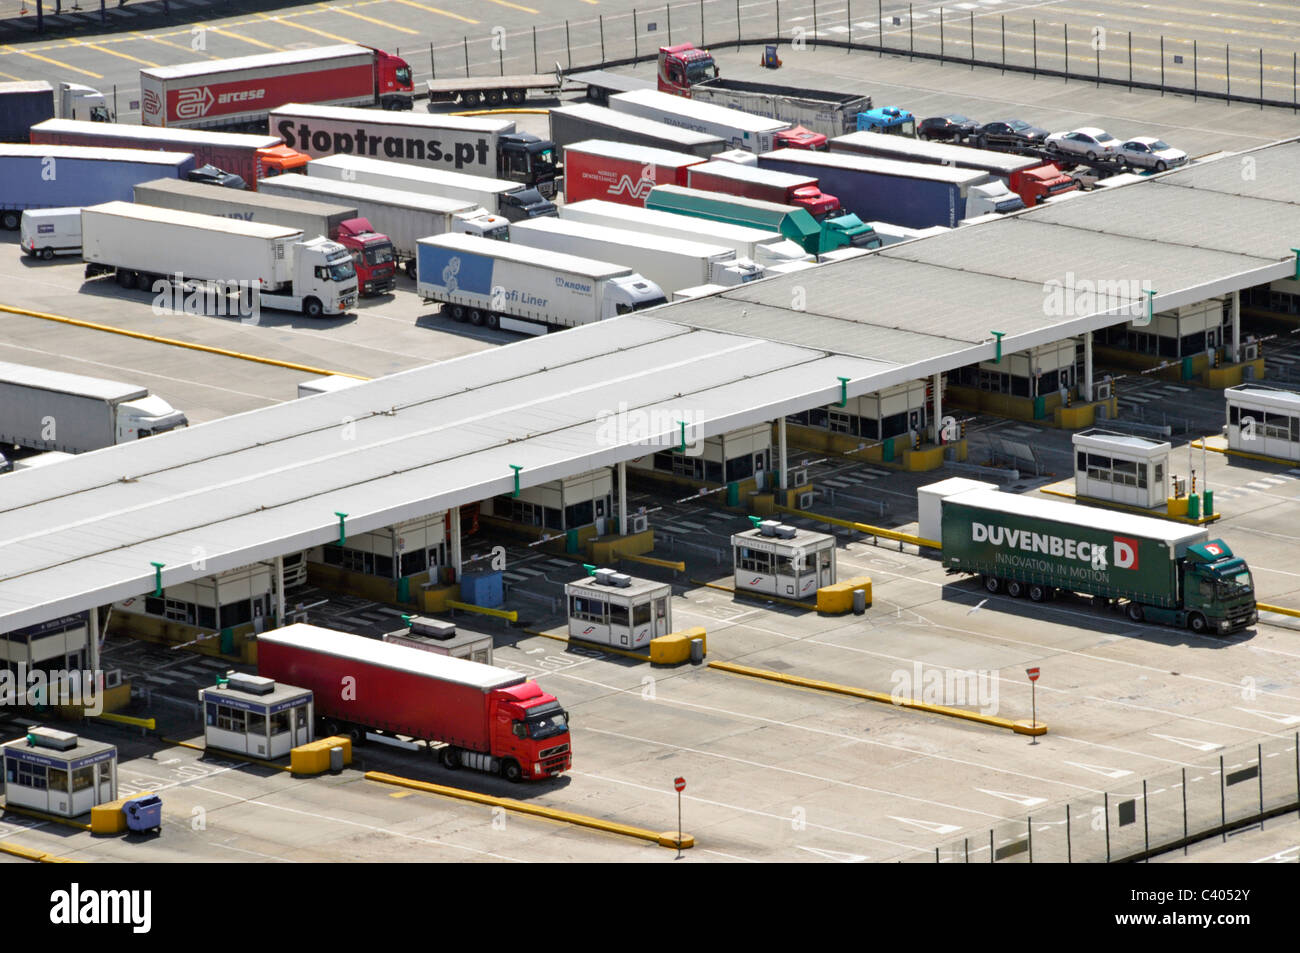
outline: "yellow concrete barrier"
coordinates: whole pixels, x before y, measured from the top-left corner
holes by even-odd
[[[659,832],[567,811],[442,785],[371,771],[363,776],[369,780],[494,807],[501,807],[513,812],[646,841],[667,847],[676,848],[678,832]],[[693,847],[695,842],[691,835],[682,833],[682,849]]]
[[[143,728],[149,730],[156,730],[156,723],[154,717],[143,718],[113,713],[103,713],[98,716],[101,720]]]
[[[853,593],[859,589],[864,589],[868,608],[872,603],[872,579],[868,576],[859,576],[817,589],[817,612],[829,614],[843,614],[853,610]]]
[[[665,665],[675,665],[690,661],[691,655],[691,644],[696,638],[702,641],[706,656],[707,650],[706,630],[702,627],[693,627],[650,640],[650,659],[652,664]]]
[[[1265,604],[1257,603],[1257,610],[1264,611],[1300,618],[1300,610]]]
[[[637,563],[670,569],[676,572],[685,571],[686,565],[684,561],[680,561],[668,560],[640,555],[626,554],[622,554],[617,558]]]
[[[449,599],[445,603],[449,608],[467,611],[474,613],[506,619],[511,622],[516,622],[518,617],[517,610],[505,610],[480,606]]]
[[[859,688],[727,662],[708,662],[710,668],[733,674],[756,678],[888,704],[897,707],[937,714],[1013,731],[1018,734],[1041,735],[1046,733],[1047,727],[1042,723],[1031,724],[1027,721],[1016,721],[951,707],[931,704],[911,698],[896,698],[890,694]]]
[[[333,747],[343,748],[343,763],[348,766],[352,761],[351,739],[344,736],[331,736],[293,748],[290,753],[290,770],[296,775],[316,775],[324,773],[330,769],[330,754]]]

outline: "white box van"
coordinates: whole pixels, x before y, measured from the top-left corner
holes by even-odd
[[[59,254],[82,254],[81,207],[63,207],[61,208],[27,209],[22,214],[20,229],[20,244],[23,251],[32,256],[48,260]]]

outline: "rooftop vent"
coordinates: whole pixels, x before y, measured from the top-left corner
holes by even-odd
[[[237,673],[232,673],[227,676],[227,688],[233,690],[255,695],[266,695],[272,693],[276,687],[276,682],[272,679],[260,676]]]
[[[775,527],[775,535],[780,538],[785,539],[791,539],[795,538],[797,531],[796,527],[784,524],[780,524]]]
[[[765,520],[759,523],[759,529],[762,536],[777,536],[777,529],[780,524],[774,520]]]
[[[456,627],[453,622],[420,616],[413,616],[410,620],[410,634],[425,636],[442,641],[453,639],[456,633]]]
[[[46,727],[36,726],[28,730],[27,737],[29,742],[38,746],[56,750],[65,751],[76,747],[79,741],[78,736],[72,733]]]
[[[598,584],[611,586],[615,585],[614,579],[618,574],[615,570],[606,568],[596,569],[593,575],[595,580]]]

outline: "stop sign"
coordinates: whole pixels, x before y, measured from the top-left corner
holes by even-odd
[[[674,781],[675,790],[679,793],[683,791],[686,785],[685,779],[682,777],[677,777]]]

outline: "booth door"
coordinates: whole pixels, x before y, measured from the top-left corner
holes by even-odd
[[[659,637],[668,634],[667,601],[668,603],[668,597],[660,597],[653,600],[653,637]]]
[[[101,804],[116,800],[116,790],[114,780],[114,762],[105,760],[97,765],[97,795],[96,804]]]
[[[818,561],[818,587],[833,585],[836,582],[835,577],[833,561],[833,550],[829,549],[824,549],[818,553],[817,557]]]
[[[308,743],[313,740],[311,736],[312,732],[311,719],[309,715],[310,705],[298,705],[293,709],[291,722],[292,742],[291,748]]]

